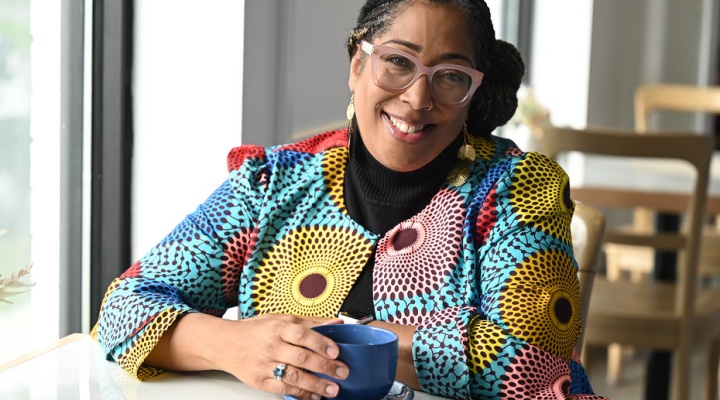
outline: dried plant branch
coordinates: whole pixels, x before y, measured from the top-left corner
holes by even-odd
[[[21,282],[20,278],[25,275],[30,273],[30,269],[32,268],[32,264],[29,264],[11,275],[7,278],[3,278],[0,274],[0,303],[12,303],[6,298],[29,291],[29,289],[23,290],[16,290],[22,288],[29,288],[35,285],[34,283],[29,283]],[[8,233],[8,228],[0,228],[0,237]]]
[[[21,287],[31,287],[35,285],[34,283],[26,283],[18,281],[23,275],[29,274],[32,264],[29,264],[11,275],[7,278],[2,278],[0,275],[0,302],[11,303],[7,298],[11,296],[23,293],[29,291],[29,289],[26,290],[16,291],[10,289],[17,289]]]

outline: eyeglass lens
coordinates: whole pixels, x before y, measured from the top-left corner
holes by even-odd
[[[395,90],[401,90],[406,88],[412,81],[418,72],[416,63],[404,56],[392,53],[386,53],[379,56],[375,68],[376,77],[380,83],[388,89]],[[431,87],[430,85],[431,94],[436,100],[449,103],[455,103],[462,102],[466,97],[472,85],[473,81],[472,77],[463,71],[448,68],[436,70],[430,79]]]

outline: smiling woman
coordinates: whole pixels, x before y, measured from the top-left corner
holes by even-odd
[[[148,379],[166,370],[224,370],[257,389],[307,399],[334,397],[351,371],[338,357],[339,345],[311,328],[319,324],[340,324],[339,312],[374,316],[369,324],[394,332],[400,340],[395,379],[417,390],[454,398],[492,399],[509,398],[596,399],[574,348],[580,334],[580,295],[568,226],[574,210],[565,173],[551,158],[523,151],[510,141],[492,135],[494,130],[508,121],[517,107],[517,93],[524,71],[524,63],[515,46],[497,39],[487,4],[476,0],[368,0],[362,7],[347,40],[348,127],[317,133],[301,141],[265,147],[248,144],[229,150],[226,180],[190,215],[109,285],[94,333],[108,356],[140,379]],[[240,308],[237,322],[220,318],[230,306]],[[257,128],[264,134],[274,135],[275,125]]]

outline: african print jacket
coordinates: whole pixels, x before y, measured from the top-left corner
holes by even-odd
[[[593,393],[573,350],[580,333],[580,298],[569,228],[574,203],[569,198],[568,177],[555,162],[537,153],[522,153],[512,142],[499,138],[472,140],[478,155],[469,180],[458,188],[445,184],[422,211],[381,236],[370,232],[349,217],[344,207],[343,182],[348,153],[346,129],[324,133],[294,144],[265,148],[245,145],[232,150],[228,158],[229,178],[160,243],[109,286],[94,333],[109,356],[141,380],[160,372],[141,364],[164,331],[183,313],[200,312],[221,316],[229,307],[239,306],[241,318],[270,312],[335,317],[358,275],[374,252],[373,291],[376,318],[394,323],[417,325],[413,346],[417,374],[425,392],[456,398],[491,399],[502,398],[525,399],[598,398],[594,396],[566,396],[570,393]]]

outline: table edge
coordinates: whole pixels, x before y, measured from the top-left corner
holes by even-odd
[[[0,373],[18,365],[69,343],[79,340],[86,337],[89,338],[89,335],[78,333],[73,333],[62,338],[51,344],[32,351],[26,354],[13,359],[4,363],[0,364]]]

